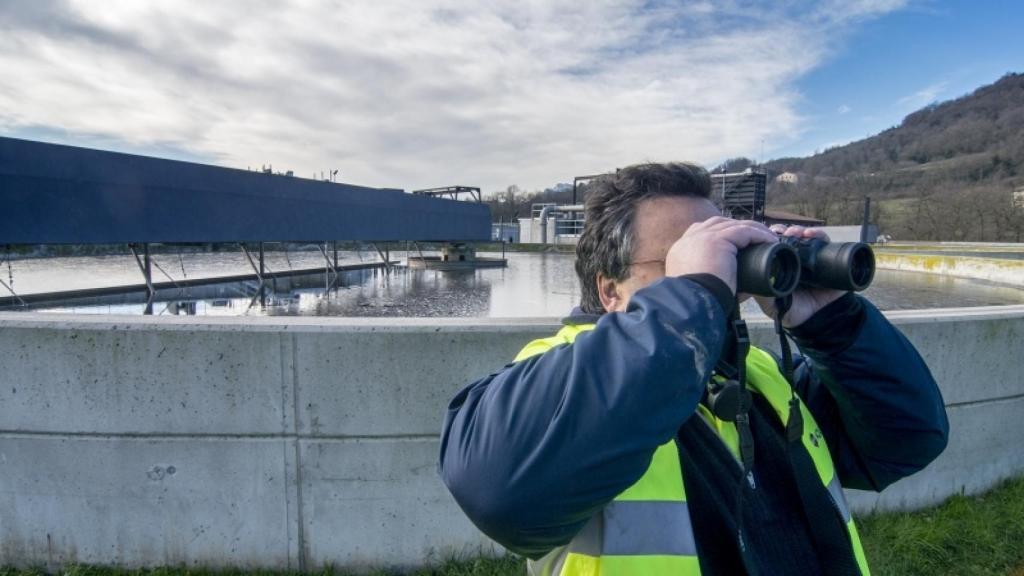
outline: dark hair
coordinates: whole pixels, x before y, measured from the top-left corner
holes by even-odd
[[[709,198],[711,190],[710,176],[706,170],[698,165],[689,163],[670,163],[660,164],[649,163],[630,166],[592,180],[586,186],[585,223],[576,251],[576,270],[582,289],[581,308],[587,314],[601,314],[605,312],[598,295],[597,278],[599,274],[616,281],[622,281],[628,278],[633,255],[635,212],[641,201],[661,197],[686,197]]]

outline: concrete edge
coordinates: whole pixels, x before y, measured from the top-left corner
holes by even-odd
[[[1024,303],[1015,305],[945,308],[910,310],[899,310],[887,311],[882,314],[897,324],[906,324],[944,322],[1011,319],[1024,318]]]
[[[981,250],[992,249],[1011,249],[1024,251],[1024,245],[1019,243],[997,242],[971,242],[949,241],[891,241],[885,243],[877,244],[873,244],[873,249],[926,249],[931,247],[942,248],[973,248]]]
[[[511,318],[358,317],[248,316],[147,316],[95,314],[97,315],[29,312],[0,312],[0,328],[44,328],[66,330],[151,330],[155,328],[170,331],[200,331],[297,333],[350,332],[422,332],[428,328],[453,332],[535,331],[547,334],[561,325],[560,319],[539,317]]]
[[[881,265],[890,263],[888,259],[911,263],[916,259],[928,259],[932,260],[965,263],[976,263],[1009,268],[1019,268],[1024,269],[1024,260],[988,257],[983,255],[977,256],[968,256],[945,254],[934,254],[909,251],[892,251],[890,252],[875,252],[876,264],[879,268],[895,270],[897,268],[885,267]]]
[[[532,332],[548,334],[562,325],[559,318],[545,317],[503,318],[464,318],[330,317],[204,316],[200,317],[58,314],[29,312],[1,312],[0,317],[0,328],[42,328],[66,330],[149,330],[155,328],[170,331],[272,332],[313,333],[340,332],[419,332],[432,328],[436,331],[465,332]],[[899,324],[1007,319],[1024,318],[1024,305],[992,306],[885,311],[885,316]],[[755,326],[771,324],[768,317],[748,318],[747,323]]]

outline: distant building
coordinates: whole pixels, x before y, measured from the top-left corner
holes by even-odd
[[[795,225],[808,226],[824,226],[825,220],[818,219],[811,217],[789,212],[777,210],[764,210],[764,223],[769,226],[773,224]]]
[[[871,224],[865,229],[860,225],[834,226],[828,226],[820,227],[828,236],[831,242],[857,242],[862,241],[870,243],[874,243],[878,241],[879,235],[877,225]]]
[[[521,218],[519,222],[520,232],[518,241],[523,243],[576,245],[581,234],[584,222],[584,205],[560,205],[549,203],[533,204],[531,211],[531,218]]]
[[[796,184],[800,181],[800,177],[797,173],[789,172],[783,172],[776,177],[775,180],[778,183],[783,183]]]
[[[497,242],[516,243],[520,243],[520,224],[517,222],[497,222],[492,224],[492,240]]]
[[[766,198],[767,174],[762,171],[756,171],[748,167],[744,172],[730,173],[714,173],[710,175],[712,183],[711,198],[726,217],[763,221]]]
[[[1024,209],[1024,188],[1019,188],[1013,192],[1012,197],[1012,206],[1017,209]]]

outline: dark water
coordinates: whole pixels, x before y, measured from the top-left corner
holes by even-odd
[[[365,317],[558,317],[567,314],[579,299],[579,287],[571,254],[543,254],[509,253],[509,268],[454,272],[400,269],[389,275],[368,271],[350,272],[335,280],[320,274],[276,280],[261,298],[255,281],[160,291],[153,314],[332,316]],[[880,270],[865,295],[883,310],[1024,304],[1024,289],[970,280],[924,274]],[[140,282],[137,268],[127,257],[85,257],[34,261],[19,261],[14,264],[15,286],[34,292]],[[164,257],[163,268],[171,278],[181,278],[181,267],[187,277],[235,274],[245,272],[248,265],[240,255],[196,254],[178,258]],[[143,314],[145,294],[137,293],[36,308],[39,312],[61,312],[103,314]],[[320,253],[290,254],[290,264],[279,254],[268,256],[272,267],[314,267],[324,264]],[[370,254],[346,253],[341,260],[348,263],[371,260]],[[753,302],[746,303],[743,310],[748,317],[761,314]],[[156,273],[155,280],[167,279]],[[404,258],[404,252],[391,257]]]

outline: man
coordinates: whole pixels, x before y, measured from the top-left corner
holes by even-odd
[[[735,351],[727,320],[736,305],[736,253],[747,246],[778,241],[776,235],[759,223],[722,218],[711,201],[709,175],[697,166],[676,163],[631,166],[588,185],[585,228],[577,249],[577,267],[582,289],[582,305],[555,337],[531,342],[509,366],[466,387],[450,402],[439,456],[441,476],[463,510],[482,531],[511,550],[528,557],[530,573],[560,575],[687,574],[867,574],[868,567],[840,487],[878,490],[923,468],[944,449],[949,431],[942,398],[925,364],[910,343],[865,298],[833,290],[799,290],[781,322],[802,351],[790,386],[768,354],[752,347],[746,361],[747,383],[754,392],[749,417],[754,459],[744,467],[739,427],[709,410],[706,390],[720,360]],[[819,231],[792,227],[785,234],[824,237]],[[773,301],[758,300],[766,314],[775,314]]]

